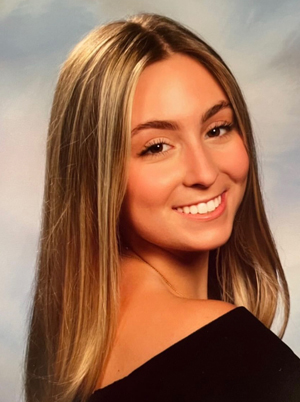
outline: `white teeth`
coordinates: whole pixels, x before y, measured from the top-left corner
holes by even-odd
[[[203,203],[203,202],[196,205],[188,206],[186,206],[182,208],[177,208],[178,211],[185,214],[192,214],[194,215],[198,213],[201,214],[206,214],[206,213],[214,211],[221,203],[221,196],[219,196],[214,199],[207,202],[208,203]]]
[[[190,208],[187,206],[183,208],[183,212],[186,214],[189,214],[190,212]]]
[[[197,214],[198,213],[198,209],[197,206],[194,205],[190,207],[190,213],[193,214]]]
[[[215,210],[215,205],[213,200],[212,200],[207,203],[208,211],[211,212]]]
[[[198,206],[198,212],[201,214],[207,213],[208,212],[207,205],[204,203],[199,203]]]

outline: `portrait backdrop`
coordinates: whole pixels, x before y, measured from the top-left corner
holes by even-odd
[[[299,357],[300,353],[300,254],[300,94],[300,2],[296,0],[184,0],[2,0],[0,6],[0,187],[0,233],[1,239],[0,268],[1,272],[0,289],[0,366],[1,402],[21,401],[22,365],[24,354],[28,310],[30,303],[41,219],[47,128],[54,89],[60,67],[74,45],[92,28],[114,19],[140,12],[152,12],[166,15],[186,25],[195,31],[221,55],[239,82],[248,103],[257,145],[264,198],[269,219],[283,264],[291,294],[291,314],[284,340]],[[276,322],[272,329],[276,332]]]

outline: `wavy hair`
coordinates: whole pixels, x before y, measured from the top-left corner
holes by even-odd
[[[134,91],[141,72],[149,65],[177,53],[185,54],[199,61],[218,81],[231,103],[250,161],[249,175],[245,194],[236,216],[231,237],[227,243],[210,253],[209,292],[214,291],[217,298],[246,307],[269,328],[272,324],[280,295],[283,301],[285,312],[280,335],[285,331],[289,312],[289,298],[287,284],[266,217],[259,182],[254,142],[247,107],[234,77],[219,55],[200,38],[182,25],[166,17],[152,14],[139,14],[128,19],[107,24],[92,31],[75,47],[62,67],[55,92],[48,131],[44,197],[35,286],[35,293],[31,313],[25,368],[25,393],[27,402],[85,401],[93,391],[107,359],[115,333],[119,299],[118,278],[120,241],[118,229],[120,211],[126,188],[127,166],[130,149],[130,118]]]

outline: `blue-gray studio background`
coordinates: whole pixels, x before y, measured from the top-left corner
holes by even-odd
[[[47,126],[53,93],[59,69],[71,48],[93,27],[113,19],[139,12],[154,12],[164,14],[180,21],[195,30],[220,53],[234,73],[244,92],[250,111],[257,141],[262,177],[263,191],[269,218],[286,274],[291,294],[291,315],[284,341],[300,356],[300,106],[300,2],[296,0],[162,0],[1,0],[0,6],[0,256],[0,401],[7,402],[22,400],[21,389],[21,370],[24,351],[26,320],[33,277],[41,215]]]

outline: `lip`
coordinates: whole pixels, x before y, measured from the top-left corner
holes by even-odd
[[[190,206],[194,205],[198,205],[200,203],[206,203],[212,200],[213,200],[218,197],[221,196],[222,199],[222,195],[227,191],[223,191],[223,193],[222,193],[210,198],[205,199],[207,200],[202,200],[194,202],[193,203],[180,205],[173,207],[173,209],[182,208],[186,206],[190,207]]]
[[[227,191],[224,191],[221,195],[220,193],[221,198],[221,202],[219,206],[213,211],[212,212],[208,212],[205,214],[186,214],[175,209],[173,210],[176,212],[181,216],[187,219],[192,220],[209,221],[217,218],[222,215],[226,208],[226,197]],[[189,204],[192,205],[196,205],[194,204]],[[189,205],[184,205],[187,206]]]

